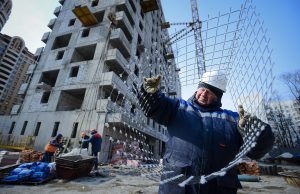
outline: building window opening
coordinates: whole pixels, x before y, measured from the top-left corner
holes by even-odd
[[[80,109],[84,100],[85,93],[86,89],[76,89],[72,90],[65,90],[61,91],[61,93],[57,107],[56,111],[70,111],[78,109]]]
[[[105,11],[98,11],[100,12],[95,12],[94,15],[96,18],[99,24],[100,23],[102,22],[104,17]]]
[[[81,38],[82,37],[88,37],[89,35],[90,29],[84,29],[82,32]]]
[[[50,91],[45,91],[47,92],[44,92],[42,96],[40,104],[41,103],[43,104],[48,103],[50,95]]]
[[[135,114],[136,110],[136,109],[135,105],[132,105],[130,110],[131,114]]]
[[[141,30],[142,32],[143,30],[143,26],[141,22],[139,22],[139,27]]]
[[[98,5],[99,1],[100,0],[93,0],[91,6],[94,7]]]
[[[134,26],[134,21],[131,14],[128,9],[126,5],[127,4],[119,4],[121,5],[117,5],[116,8],[116,12],[124,11],[132,27]]]
[[[56,37],[52,47],[52,50],[65,47],[68,46],[69,42],[70,42],[71,36],[73,34],[67,34],[65,35],[64,35]]]
[[[73,26],[75,23],[76,19],[71,19],[69,22],[68,26]]]
[[[99,91],[99,98],[102,99],[106,99],[111,98],[109,99],[113,102],[116,102],[117,105],[123,107],[124,107],[125,102],[124,97],[125,96],[121,93],[117,91],[119,90],[114,89],[110,86],[103,86],[105,87],[101,87]]]
[[[76,138],[77,131],[78,127],[78,122],[74,122],[73,125],[72,129],[71,138]]]
[[[59,70],[55,70],[51,71],[43,72],[41,77],[39,83],[43,82],[44,83],[51,86],[52,87],[54,87],[58,76]]]
[[[34,132],[34,136],[38,136],[41,124],[41,122],[37,122],[37,124]]]
[[[55,137],[57,134],[59,127],[60,122],[56,122],[55,121],[54,126],[51,137]]]
[[[137,65],[135,65],[135,69],[134,72],[136,76],[139,76],[139,67],[138,69]]]
[[[136,8],[133,1],[131,0],[129,0],[129,2],[134,12],[135,14],[136,12]]]
[[[94,54],[96,49],[96,44],[92,45],[91,45],[75,48],[71,61],[71,63],[75,62],[79,62],[83,61],[92,60],[94,58]]]
[[[24,121],[24,122],[20,135],[24,135],[28,122],[29,121]]]
[[[10,129],[8,134],[12,134],[13,131],[15,127],[16,122],[12,122]]]
[[[76,67],[72,67],[70,73],[69,77],[77,77],[79,70],[79,66],[74,66]]]
[[[64,52],[65,51],[60,51],[57,53],[56,60],[61,60],[63,58]]]

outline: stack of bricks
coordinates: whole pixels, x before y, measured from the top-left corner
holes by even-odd
[[[258,176],[260,174],[259,171],[259,167],[257,163],[258,162],[253,161],[251,162],[244,162],[240,163],[238,167],[241,174],[245,174],[256,175]]]
[[[42,152],[40,152],[32,150],[23,150],[20,154],[20,163],[27,163],[40,161],[42,158],[42,154],[43,156]]]

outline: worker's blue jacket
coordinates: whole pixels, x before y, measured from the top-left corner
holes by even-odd
[[[187,101],[180,99],[176,99],[170,98],[159,92],[152,95],[148,94],[143,90],[140,99],[141,105],[145,114],[160,124],[167,126],[169,137],[167,144],[166,152],[164,156],[164,166],[176,172],[169,175],[163,175],[162,179],[183,173],[183,174],[196,176],[209,174],[217,171],[224,167],[234,158],[243,142],[243,140],[237,128],[238,117],[238,113],[218,108],[211,110],[202,108],[195,101],[194,96]],[[159,194],[197,194],[230,194],[236,193],[241,186],[237,176],[236,169],[231,169],[226,175],[210,180],[205,184],[189,186],[182,188],[175,183],[169,183],[160,185]],[[256,145],[248,155],[250,157],[254,159],[260,158],[271,149],[274,141],[274,136],[269,125],[266,128],[259,137]]]
[[[89,141],[91,143],[92,147],[92,153],[95,153],[100,152],[101,149],[102,139],[101,135],[99,133],[95,133],[93,134],[92,135],[92,136]]]

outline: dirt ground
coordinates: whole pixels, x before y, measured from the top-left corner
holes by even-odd
[[[10,194],[14,193],[31,194],[37,193],[48,194],[58,193],[59,194],[81,194],[85,193],[90,194],[156,194],[158,190],[159,182],[145,177],[139,176],[135,172],[123,170],[107,171],[100,173],[106,176],[94,176],[81,178],[70,181],[66,181],[59,179],[54,179],[44,184],[35,186],[31,185],[0,185],[0,194]],[[283,177],[275,176],[260,176],[261,180],[260,182],[242,182],[243,189],[239,190],[237,194],[300,194],[300,189],[296,187],[287,184]]]

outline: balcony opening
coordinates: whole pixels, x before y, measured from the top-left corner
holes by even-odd
[[[43,72],[40,79],[39,83],[43,82],[44,83],[51,86],[52,87],[54,87],[58,76],[59,70],[55,70],[51,71]]]
[[[38,136],[41,124],[41,122],[37,122],[37,124],[34,132],[34,136]]]
[[[0,69],[0,72],[4,74],[9,76],[11,74],[9,73],[8,72],[3,70],[4,69]]]
[[[61,91],[61,93],[57,107],[56,111],[70,111],[78,109],[80,109],[84,100],[85,93],[86,89],[75,89],[71,90],[65,90]]]
[[[82,32],[81,37],[88,37],[89,35],[90,29],[84,29]]]
[[[24,135],[28,122],[29,121],[24,121],[24,122],[20,135]]]
[[[104,17],[105,11],[98,11],[100,12],[95,12],[94,15],[98,22],[99,23],[101,23],[102,22]]]
[[[68,26],[73,26],[75,23],[76,19],[74,18],[75,19],[71,19],[69,22]]]
[[[51,137],[55,137],[57,134],[59,127],[60,122],[55,122],[54,125],[53,130],[51,136]]]
[[[62,59],[64,55],[64,51],[60,51],[57,53],[56,60],[61,60]]]
[[[47,92],[44,92],[42,96],[41,101],[40,103],[43,104],[48,103],[50,95],[50,91],[45,91]]]
[[[69,77],[77,77],[79,70],[79,66],[74,66],[73,68],[72,66]]]
[[[96,44],[92,45],[91,45],[75,48],[71,61],[71,63],[75,62],[79,62],[83,61],[92,60],[94,58],[94,54],[96,49]]]
[[[73,125],[72,129],[71,138],[76,138],[77,131],[78,127],[78,122],[74,122]]]
[[[11,126],[8,134],[12,134],[13,131],[15,127],[16,122],[15,121],[11,123]]]
[[[52,50],[65,47],[68,46],[69,42],[70,42],[71,36],[73,34],[67,34],[65,35],[64,35],[56,37],[52,47]]]
[[[134,21],[125,3],[123,4],[117,5],[116,8],[116,12],[124,11],[132,27],[134,26]]]

